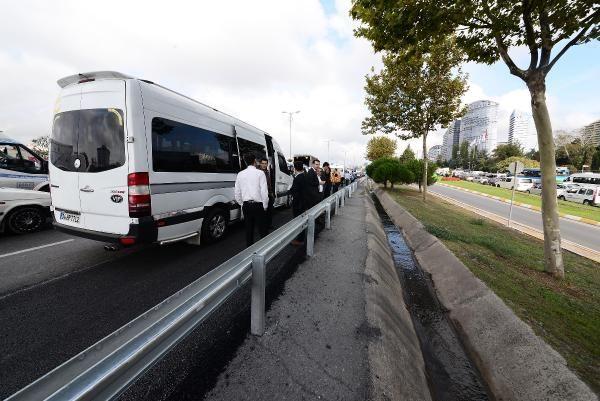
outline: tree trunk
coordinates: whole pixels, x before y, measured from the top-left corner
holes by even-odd
[[[423,197],[423,200],[426,201],[427,189],[427,183],[428,163],[427,152],[427,148],[426,141],[427,135],[426,131],[423,135],[423,170],[422,185],[423,189],[422,193]]]
[[[558,278],[564,278],[564,268],[561,247],[561,242],[556,185],[556,168],[555,149],[550,118],[545,100],[545,76],[540,73],[531,76],[527,83],[531,97],[532,113],[536,128],[539,147],[542,188],[542,214],[544,237],[545,270]]]

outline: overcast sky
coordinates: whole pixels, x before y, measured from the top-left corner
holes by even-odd
[[[287,153],[289,148],[288,120],[281,110],[302,111],[295,118],[292,128],[292,153],[310,153],[333,162],[342,162],[345,154],[348,162],[362,162],[368,137],[361,135],[360,124],[367,112],[364,103],[364,77],[372,65],[380,66],[380,57],[374,54],[368,42],[352,37],[353,22],[348,16],[350,0],[204,1],[42,1],[21,0],[16,2],[3,2],[0,29],[0,127],[4,134],[25,142],[37,136],[50,134],[53,106],[59,89],[55,82],[62,77],[85,71],[113,70],[154,81],[219,109],[271,133]],[[600,118],[598,96],[600,89],[600,47],[595,43],[572,49],[551,73],[548,82],[548,97],[554,128],[572,129]],[[524,83],[509,75],[505,66],[499,63],[493,66],[468,65],[464,68],[470,75],[470,89],[464,100],[492,99],[501,102],[499,140],[505,140],[510,112],[515,108],[529,110],[529,98]],[[441,133],[432,135],[431,145],[441,143]],[[330,156],[327,155],[327,140],[330,140]],[[521,60],[523,55],[516,51],[514,56]],[[415,141],[412,148],[420,148]],[[399,142],[399,149],[407,145]]]

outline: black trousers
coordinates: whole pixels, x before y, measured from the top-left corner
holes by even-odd
[[[275,198],[271,196],[269,196],[268,209],[267,207],[266,216],[266,220],[265,225],[266,223],[267,231],[272,225],[273,214],[274,206],[274,202]]]
[[[244,216],[244,220],[247,246],[254,244],[254,235],[255,227],[258,227],[260,238],[264,237],[267,233],[266,216],[262,202],[244,202],[242,209]]]

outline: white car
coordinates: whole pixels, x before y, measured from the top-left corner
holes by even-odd
[[[568,201],[590,205],[600,204],[600,187],[596,186],[581,186],[577,187],[571,187],[566,191],[564,195],[564,199]]]
[[[0,187],[10,187],[24,189],[37,190],[49,192],[48,166],[47,162],[29,148],[18,142],[9,138],[0,135]]]
[[[484,184],[484,185],[488,183],[488,177],[484,175],[479,175],[474,177],[473,177],[472,181],[477,183]]]
[[[9,231],[16,234],[24,234],[37,231],[44,227],[50,215],[50,207],[51,203],[50,194],[46,192],[31,190],[11,188],[0,188],[0,232]]]
[[[524,192],[531,188],[533,185],[532,179],[526,178],[516,177],[516,190]],[[508,189],[512,189],[514,185],[514,181],[515,177],[500,177],[496,182],[496,187]]]
[[[532,187],[527,190],[528,193],[533,194],[540,195],[541,197],[542,188],[542,184],[540,183],[534,183]],[[557,198],[562,199],[564,199],[564,195],[568,187],[563,184],[557,184]]]

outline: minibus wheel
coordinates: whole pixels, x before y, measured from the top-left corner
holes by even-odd
[[[42,209],[34,207],[23,207],[12,211],[10,213],[7,217],[7,226],[8,230],[15,234],[24,234],[39,231],[43,226],[45,222],[45,214]]]
[[[210,211],[204,219],[201,230],[202,240],[209,243],[218,241],[224,237],[227,231],[228,221],[228,217],[226,213],[223,209],[215,208]]]

